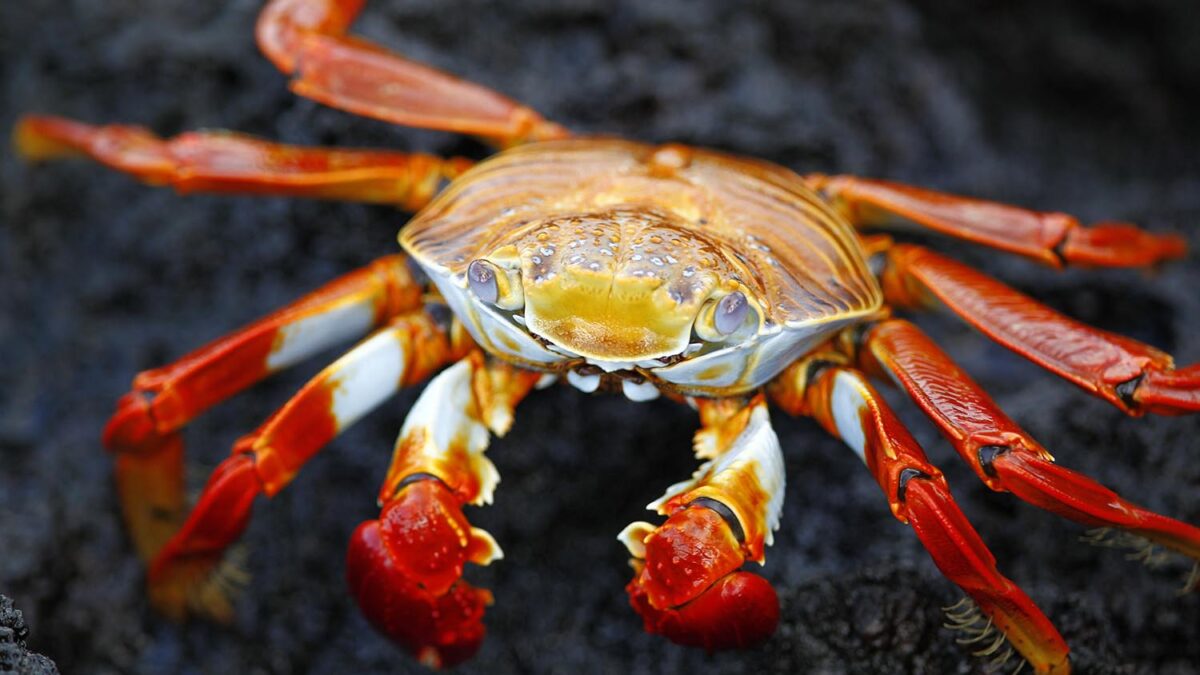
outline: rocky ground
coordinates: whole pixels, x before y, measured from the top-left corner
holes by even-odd
[[[1126,218],[1200,242],[1200,108],[1200,12],[1188,1],[990,2],[972,12],[953,2],[882,0],[855,3],[536,0],[505,8],[480,0],[373,1],[358,29],[413,56],[500,89],[577,130],[707,145],[773,160],[795,169],[879,176],[1101,219]],[[32,632],[27,643],[70,673],[297,672],[420,672],[420,668],[366,626],[342,583],[344,544],[356,523],[375,515],[374,497],[411,392],[344,435],[277,499],[260,502],[246,541],[252,583],[239,600],[233,626],[174,625],[148,610],[141,568],[122,533],[99,431],[134,372],[159,365],[339,274],[390,250],[403,216],[384,208],[266,198],[179,197],[81,163],[31,168],[0,152],[0,592],[14,598]],[[495,591],[487,643],[466,673],[614,673],[973,672],[982,667],[941,626],[940,607],[958,600],[907,528],[892,520],[877,487],[855,458],[810,422],[775,416],[790,472],[785,518],[765,570],[784,602],[779,634],[757,651],[708,655],[644,635],[621,590],[629,571],[615,534],[667,485],[689,474],[692,412],[661,401],[644,405],[557,388],[534,397],[519,411],[515,430],[490,451],[504,478],[494,507],[468,514],[503,544],[506,560],[470,576]],[[204,4],[179,0],[33,0],[0,3],[0,129],[25,110],[145,124],[165,134],[198,127],[231,128],[292,142],[394,147],[483,156],[484,147],[449,135],[393,128],[296,99],[252,44],[256,0]],[[1179,569],[1150,570],[1077,540],[1082,529],[984,489],[909,407],[900,406],[1000,561],[1059,626],[1082,673],[1192,673],[1200,660],[1200,598],[1176,596]],[[1200,524],[1200,418],[1131,420],[1025,363],[950,319],[921,317],[919,321],[1063,462],[1162,512]],[[1191,362],[1200,359],[1200,264],[1194,259],[1154,274],[1075,271],[1060,275],[1020,260],[940,241],[934,242],[1077,318],[1151,342]],[[320,366],[312,362],[216,409],[187,432],[198,478]]]
[[[29,634],[29,627],[25,624],[22,612],[16,608],[10,598],[0,595],[0,672],[12,672],[30,675],[49,675],[58,672],[53,662],[45,656],[30,652],[25,644]]]

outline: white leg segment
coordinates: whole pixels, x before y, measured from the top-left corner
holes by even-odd
[[[483,455],[490,442],[490,431],[481,419],[472,389],[473,365],[471,359],[464,359],[443,371],[431,380],[409,413],[401,430],[397,451],[403,446],[407,462],[435,466],[451,461],[456,463],[465,460],[478,484],[478,494],[473,504],[490,504],[500,478],[494,464]],[[442,480],[450,482],[453,477],[438,475]]]
[[[865,389],[863,380],[846,370],[840,370],[836,373],[830,401],[838,436],[866,463],[866,442],[863,426],[863,413],[868,407],[867,398],[870,392]]]
[[[332,392],[332,413],[336,421],[338,433],[344,430],[396,392],[402,383],[408,356],[405,352],[406,343],[400,330],[391,329],[382,331],[365,341],[334,364],[328,385]]]
[[[492,433],[503,435],[512,423],[515,406],[543,378],[541,373],[520,369],[498,362],[487,362],[481,352],[473,352],[432,379],[408,414],[398,439],[389,472],[381,493],[381,500],[388,500],[406,477],[420,473],[436,476],[468,503],[478,505],[491,503],[494,490],[499,481],[499,475],[492,462],[484,456]]]
[[[266,362],[267,369],[272,372],[288,367],[329,346],[365,334],[375,322],[376,306],[372,297],[350,297],[337,306],[317,314],[309,314],[279,328]]]

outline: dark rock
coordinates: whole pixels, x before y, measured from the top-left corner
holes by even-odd
[[[1077,214],[1087,221],[1117,218],[1184,233],[1195,247],[1200,211],[1200,14],[1191,1],[1065,3],[1025,0],[985,3],[879,0],[852,2],[591,1],[495,3],[478,0],[376,0],[356,30],[408,54],[504,91],[577,130],[713,146],[809,171],[861,173]],[[358,521],[375,516],[374,493],[412,392],[360,423],[315,460],[287,492],[259,503],[246,542],[253,582],[238,601],[234,626],[173,625],[148,609],[140,565],[122,533],[99,432],[135,372],[167,361],[378,255],[393,251],[402,215],[383,208],[289,200],[175,195],[80,162],[27,167],[5,151],[0,162],[0,590],[19,598],[36,629],[29,643],[69,672],[421,672],[418,666],[366,626],[342,581],[345,542]],[[708,655],[644,635],[621,590],[629,572],[615,535],[669,484],[689,474],[691,412],[663,401],[642,405],[555,388],[532,398],[518,413],[516,428],[490,451],[504,478],[493,507],[468,513],[504,545],[506,560],[470,575],[496,592],[484,651],[463,672],[518,673],[972,672],[982,667],[941,626],[940,607],[958,600],[906,527],[896,522],[860,462],[808,421],[775,417],[791,473],[785,517],[765,569],[784,602],[779,634],[757,651]],[[391,147],[483,156],[476,142],[364,120],[296,98],[252,44],[257,0],[218,2],[0,1],[0,129],[28,110],[151,126],[162,134],[203,127],[230,128],[291,142]],[[1200,598],[1175,596],[1176,578],[1077,542],[1081,529],[983,488],[917,413],[894,399],[1009,576],[1021,584],[1061,628],[1080,672],[1189,673],[1200,663]],[[1200,523],[1200,417],[1129,419],[948,320],[922,316],[919,321],[1067,466],[1086,472],[1136,501],[1192,523]],[[1061,275],[1009,257],[931,238],[931,242],[1079,318],[1171,350],[1186,364],[1200,359],[1200,267],[1193,259],[1156,273],[1073,271]],[[314,361],[214,410],[187,431],[190,458],[203,473],[320,366]]]
[[[49,675],[59,673],[54,662],[42,655],[31,652],[26,648],[26,641],[30,632],[25,622],[21,611],[17,610],[12,600],[4,595],[0,595],[0,673],[15,673],[19,675]]]

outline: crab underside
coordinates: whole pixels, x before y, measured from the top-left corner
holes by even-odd
[[[650,505],[666,521],[633,523],[620,534],[635,570],[626,592],[648,631],[706,649],[749,647],[772,635],[780,612],[775,591],[744,563],[761,562],[780,519],[785,467],[766,405],[813,418],[857,453],[881,487],[894,516],[912,527],[940,570],[968,596],[947,616],[994,665],[1029,662],[1037,672],[1067,672],[1067,645],[1025,593],[997,570],[993,556],[954,502],[945,480],[869,382],[874,376],[896,383],[936,425],[986,486],[1097,529],[1096,544],[1160,547],[1200,561],[1200,529],[1134,505],[1089,478],[1063,468],[915,325],[892,317],[893,309],[940,308],[956,314],[988,337],[1132,415],[1190,413],[1200,409],[1200,367],[1175,368],[1170,356],[1146,345],[1081,324],[958,262],[866,230],[891,225],[920,227],[1060,267],[1143,267],[1183,256],[1183,242],[1118,222],[1084,226],[1069,217],[856,177],[802,176],[769,164],[681,146],[582,138],[494,92],[401,58],[346,34],[361,0],[273,0],[259,18],[257,41],[299,94],[341,109],[399,124],[471,134],[508,150],[484,162],[399,152],[300,148],[215,131],[163,139],[136,127],[97,127],[56,117],[27,117],[16,130],[18,149],[31,160],[82,154],[156,185],[191,191],[252,192],[391,204],[417,214],[400,236],[406,254],[386,256],[167,366],[139,374],[103,433],[115,456],[123,516],[140,555],[149,562],[148,584],[154,605],[169,616],[230,617],[225,551],[245,529],[255,497],[277,495],[320,448],[402,387],[431,378],[403,425],[379,498],[381,517],[363,523],[352,536],[346,570],[351,590],[371,623],[427,664],[447,667],[472,657],[484,639],[483,613],[492,596],[461,578],[466,562],[485,565],[502,556],[495,539],[467,522],[461,507],[490,503],[499,475],[484,453],[491,435],[504,435],[525,395],[561,379],[585,391],[620,391],[636,402],[664,395],[695,407],[702,423],[693,443],[701,468]],[[363,338],[252,433],[239,440],[189,511],[184,502],[182,428],[201,412],[266,377],[338,342]]]

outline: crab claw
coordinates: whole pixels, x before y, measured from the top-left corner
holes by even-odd
[[[755,647],[773,634],[779,617],[779,604],[774,588],[760,576],[739,569],[745,560],[740,544],[725,519],[713,509],[693,505],[674,514],[659,528],[643,539],[644,551],[634,542],[634,553],[644,553],[644,560],[635,559],[634,564],[638,572],[626,588],[633,608],[643,617],[645,630],[664,635],[678,644],[702,647],[711,650]]]
[[[485,607],[492,602],[491,592],[474,587],[460,578],[465,561],[485,564],[500,556],[500,549],[486,532],[468,525],[458,501],[442,482],[430,476],[402,486],[398,496],[384,506],[380,519],[363,522],[352,535],[347,559],[347,581],[362,611],[376,628],[414,655],[424,664],[434,668],[450,667],[471,658],[480,648],[486,631],[482,621]]]

